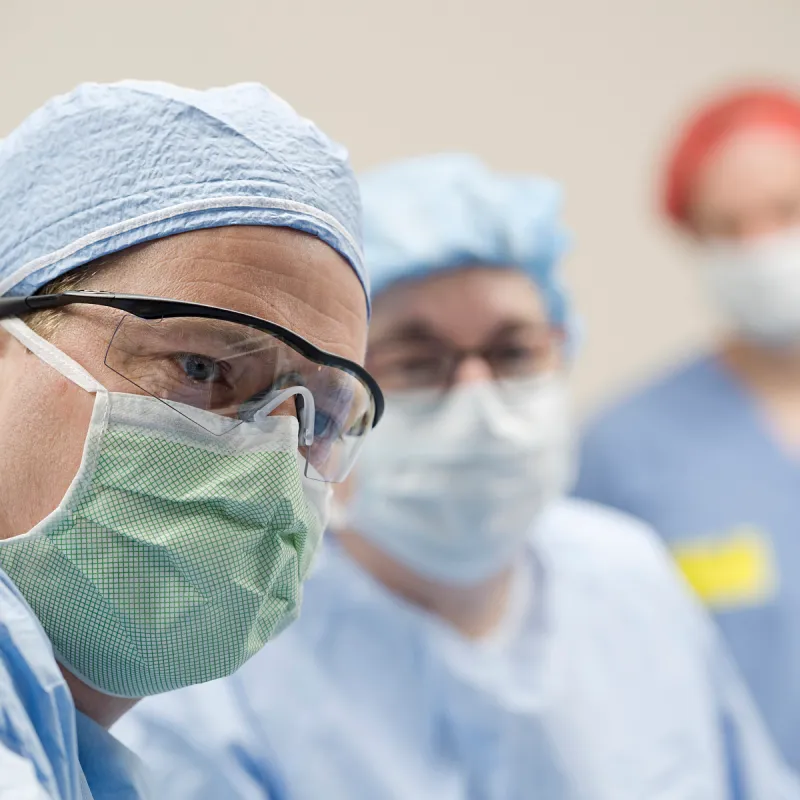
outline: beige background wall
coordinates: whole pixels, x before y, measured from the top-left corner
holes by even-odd
[[[264,81],[350,148],[356,166],[363,169],[386,159],[442,149],[474,150],[498,168],[542,171],[564,181],[577,247],[567,266],[589,333],[575,377],[580,406],[587,408],[709,338],[713,323],[691,279],[689,259],[654,214],[654,169],[674,122],[697,97],[737,78],[772,77],[800,85],[800,2],[796,0],[289,0],[68,0],[0,0],[0,137],[49,96],[84,80],[113,80],[128,77],[163,79],[200,87],[244,80]]]

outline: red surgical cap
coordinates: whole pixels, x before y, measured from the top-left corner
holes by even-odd
[[[775,127],[788,129],[800,133],[800,100],[789,93],[774,89],[748,89],[725,96],[700,109],[689,121],[680,135],[667,163],[663,200],[663,206],[667,215],[678,223],[685,223],[691,187],[700,169],[708,157],[724,139],[732,134],[749,128],[764,127]]]

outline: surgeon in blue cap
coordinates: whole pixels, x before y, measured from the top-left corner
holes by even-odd
[[[672,568],[670,561],[649,529],[618,513],[563,497],[574,471],[565,374],[575,342],[575,327],[558,271],[566,239],[560,219],[561,191],[547,179],[494,173],[472,156],[441,154],[381,168],[363,178],[366,254],[376,295],[367,362],[387,393],[387,412],[338,498],[332,537],[307,585],[303,617],[231,678],[144,702],[122,722],[119,733],[153,765],[165,798],[213,798],[198,785],[185,794],[187,765],[217,763],[231,783],[225,798],[263,798],[271,785],[293,800],[471,800],[701,798],[794,798],[799,786],[780,763],[713,629]]]
[[[250,84],[199,92],[159,83],[125,82],[113,85],[85,85],[46,104],[0,143],[0,630],[0,798],[64,800],[143,797],[146,783],[137,760],[106,730],[141,698],[230,675],[298,615],[302,585],[327,522],[333,483],[343,480],[382,410],[381,390],[363,367],[369,307],[361,253],[359,192],[344,151],[264,87]],[[219,775],[196,764],[191,774],[222,799]]]

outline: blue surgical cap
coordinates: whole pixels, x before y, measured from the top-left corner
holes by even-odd
[[[397,281],[469,265],[519,267],[533,280],[543,294],[551,323],[572,330],[567,298],[558,265],[569,240],[561,221],[562,193],[558,184],[541,177],[495,173],[474,156],[463,154],[439,154],[397,162],[361,176],[361,190],[364,209],[364,252],[371,279],[373,297]]]
[[[143,242],[193,230],[232,225],[260,225],[288,227],[314,235],[335,249],[352,265],[367,293],[368,286],[361,253],[359,191],[345,151],[265,87],[251,83],[199,92],[157,82],[127,81],[111,85],[87,84],[42,106],[0,144],[0,295],[28,295],[55,278],[93,260]]]

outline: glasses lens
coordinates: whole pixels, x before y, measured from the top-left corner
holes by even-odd
[[[299,448],[308,462],[308,476],[331,482],[343,480],[349,471],[360,447],[374,420],[375,408],[371,393],[359,377],[340,367],[313,361],[276,335],[236,323],[211,319],[189,318],[146,320],[125,314],[112,337],[106,356],[106,365],[144,392],[165,402],[177,412],[215,433],[226,433],[244,422],[257,422],[258,412],[283,390],[299,387],[307,388],[314,400],[313,445]],[[292,408],[282,405],[277,413],[301,413],[302,400]],[[212,426],[206,412],[215,414]]]
[[[423,390],[445,390],[451,378],[458,356],[447,350],[424,343],[387,342],[371,349],[368,358],[369,369],[380,382],[382,389],[391,392],[397,392]]]
[[[447,391],[458,380],[465,361],[481,361],[480,369],[497,381],[516,381],[530,378],[552,369],[559,357],[560,337],[547,325],[511,325],[503,329],[490,340],[478,347],[460,348],[454,343],[428,335],[399,336],[372,344],[368,356],[368,368],[387,392],[400,392],[430,390]],[[474,362],[470,371],[474,378]]]

